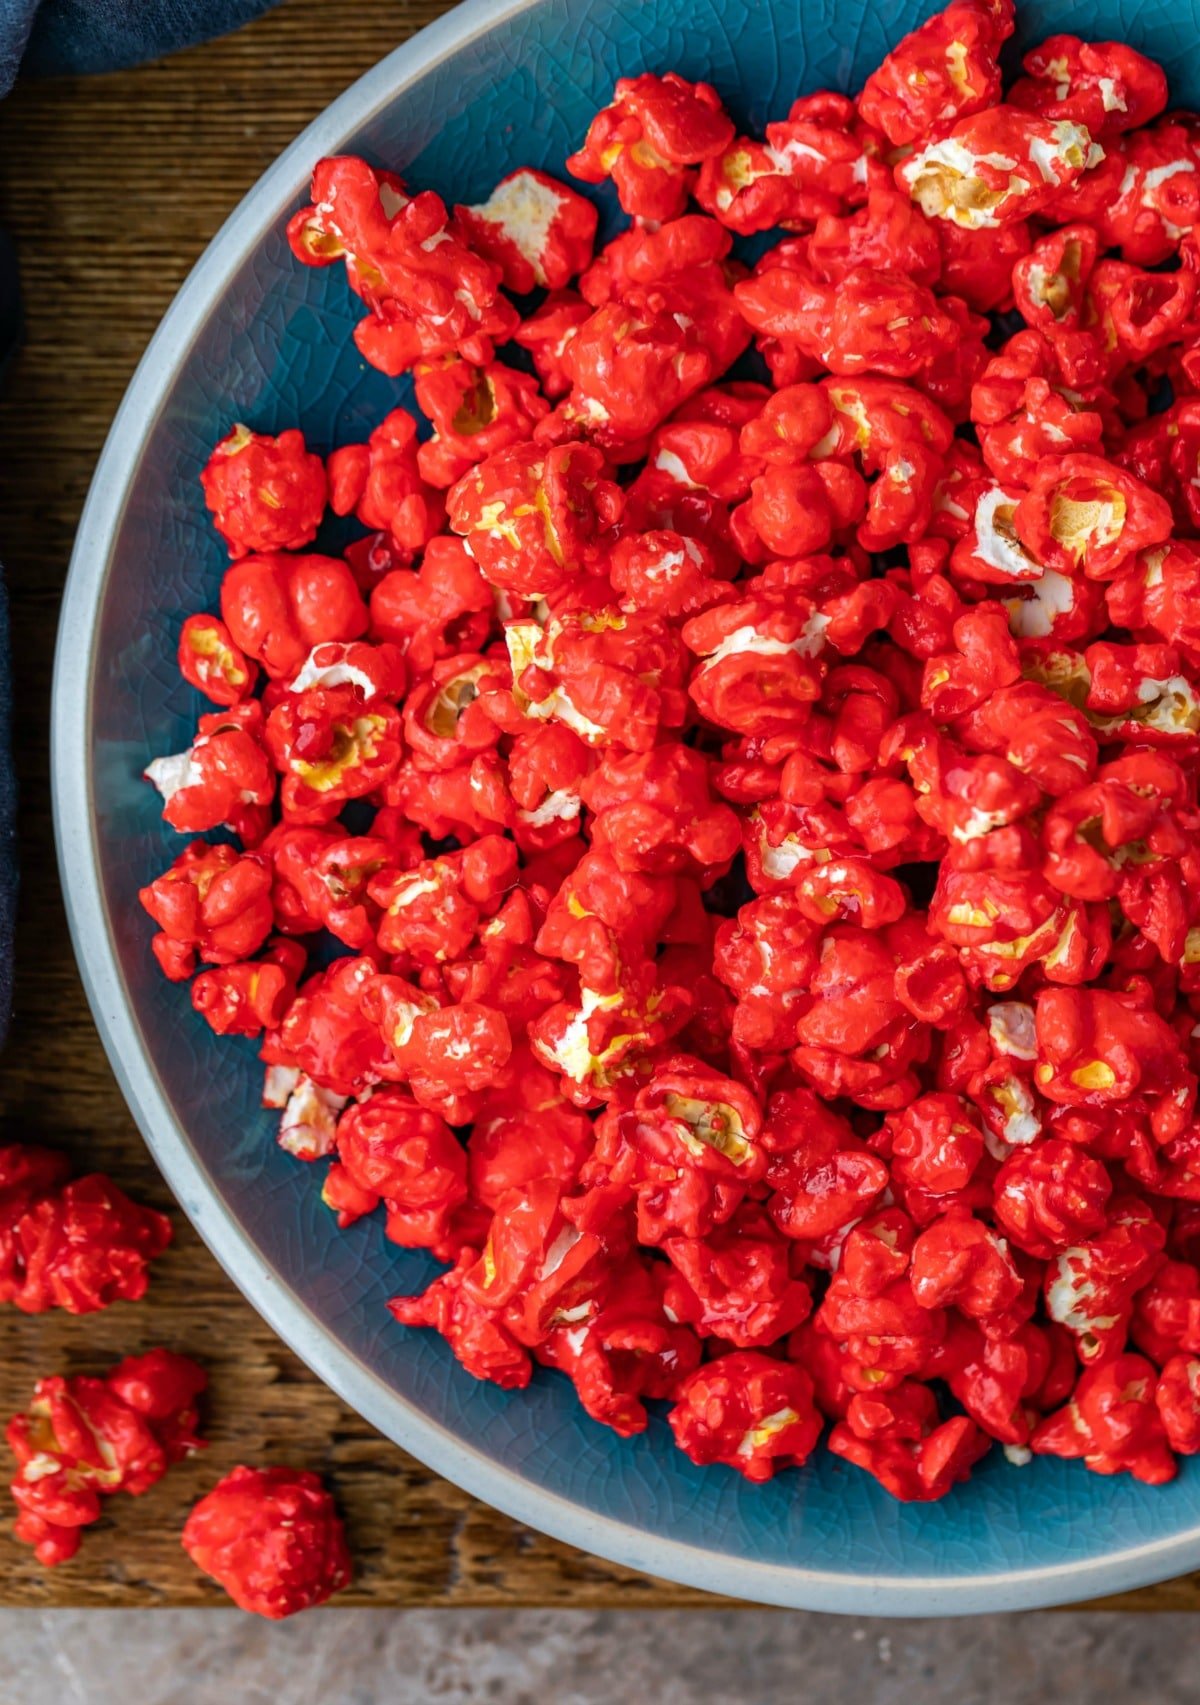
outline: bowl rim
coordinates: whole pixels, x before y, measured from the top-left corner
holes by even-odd
[[[68,923],[87,999],[112,1068],[149,1151],[195,1229],[231,1279],[289,1348],[364,1419],[438,1474],[520,1522],[603,1558],[676,1583],[764,1604],[856,1615],[912,1616],[961,1615],[1059,1605],[1147,1585],[1190,1570],[1200,1564],[1200,1528],[1081,1562],[958,1577],[863,1575],[756,1562],[690,1544],[595,1513],[490,1459],[466,1439],[421,1413],[336,1338],[279,1277],[211,1185],[183,1125],[176,1119],[139,1026],[122,973],[100,881],[91,751],[98,618],[112,565],[113,548],[146,438],[199,328],[219,306],[227,281],[301,193],[315,159],[331,152],[442,60],[497,24],[538,7],[544,0],[466,0],[383,57],[306,127],[236,206],[189,273],[141,358],[108,433],[79,523],[63,597],[55,652],[51,717],[51,783],[57,857]]]

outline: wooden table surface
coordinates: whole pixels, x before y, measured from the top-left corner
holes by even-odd
[[[447,8],[441,0],[290,0],[234,37],[107,78],[24,84],[0,109],[0,221],[14,233],[22,260],[28,338],[0,397],[0,550],[11,592],[23,867],[15,1022],[0,1072],[0,1113],[4,1135],[66,1148],[80,1168],[109,1170],[129,1192],[165,1209],[172,1204],[122,1101],[92,1023],[73,961],[56,875],[47,780],[49,693],[56,617],[77,518],[109,423],[143,348],[193,262],[234,204],[302,127],[378,58]],[[0,1313],[0,1419],[22,1406],[39,1374],[97,1371],[133,1350],[161,1342],[201,1358],[211,1370],[210,1449],[137,1501],[115,1498],[71,1565],[45,1572],[0,1528],[0,1604],[150,1606],[225,1602],[184,1556],[177,1538],[189,1505],[236,1461],[308,1465],[328,1475],[346,1516],[358,1577],[339,1603],[383,1605],[636,1607],[715,1604],[716,1600],[588,1557],[520,1526],[453,1488],[381,1438],[311,1375],[261,1321],[175,1210],[176,1237],[142,1304],[121,1304],[85,1320]],[[1113,1608],[1200,1608],[1200,1575],[1110,1601]]]

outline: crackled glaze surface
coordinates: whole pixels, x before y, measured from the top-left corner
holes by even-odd
[[[191,1009],[186,988],[163,983],[148,953],[149,927],[135,894],[179,850],[139,772],[149,757],[186,746],[199,702],[174,671],[175,633],[186,612],[215,605],[225,555],[205,516],[197,476],[211,445],[236,418],[269,433],[298,423],[318,451],[360,439],[409,389],[364,366],[349,338],[360,309],[338,269],[314,272],[293,264],[281,233],[318,153],[357,150],[454,200],[481,200],[499,175],[524,162],[558,170],[618,74],[671,68],[713,81],[740,122],[755,129],[808,89],[853,88],[930,5],[796,0],[473,0],[388,60],[314,125],[239,209],[189,281],[135,380],[104,457],[81,529],[60,635],[55,720],[55,779],[60,855],[75,934],[99,1027],[140,1124],[185,1208],[254,1302],[312,1366],[384,1431],[486,1500],[578,1544],[667,1576],[743,1596],[830,1609],[927,1613],[1060,1601],[1156,1580],[1200,1562],[1200,1469],[1158,1492],[1045,1459],[1018,1471],[996,1451],[964,1489],[936,1507],[899,1506],[868,1477],[825,1456],[758,1489],[724,1469],[696,1470],[673,1447],[661,1415],[642,1439],[623,1444],[583,1415],[566,1380],[543,1371],[527,1394],[509,1397],[461,1372],[441,1338],[396,1327],[382,1305],[389,1295],[422,1287],[434,1265],[386,1243],[377,1217],[339,1235],[308,1171],[274,1145],[274,1118],[257,1107],[261,1075],[253,1043],[218,1041]],[[1176,6],[1041,2],[1023,8],[1025,39],[1065,29],[1127,38],[1166,64],[1175,102],[1200,104],[1194,39]]]

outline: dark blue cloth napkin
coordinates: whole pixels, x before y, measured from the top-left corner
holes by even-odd
[[[235,29],[267,9],[276,0],[0,0],[0,96],[9,90],[19,70],[38,75],[99,72],[137,63]]]
[[[9,92],[19,72],[39,75],[101,72],[150,59],[242,26],[277,0],[0,0],[0,98]],[[18,874],[16,826],[17,789],[11,744],[11,672],[7,592],[0,568],[0,1044],[6,1038],[12,1006],[14,921]],[[0,379],[20,336],[21,320],[17,264],[10,239],[0,230]]]

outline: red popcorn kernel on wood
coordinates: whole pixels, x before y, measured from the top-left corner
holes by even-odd
[[[164,1252],[171,1240],[171,1226],[166,1216],[133,1202],[101,1173],[69,1180],[70,1163],[55,1151],[15,1144],[0,1148],[0,1302],[11,1302],[25,1313],[41,1313],[56,1306],[76,1315],[93,1312],[119,1300],[138,1300],[148,1288],[148,1264]]]
[[[103,1378],[54,1376],[39,1381],[28,1409],[9,1421],[5,1435],[18,1467],[10,1488],[20,1511],[14,1528],[18,1539],[34,1547],[38,1561],[48,1568],[69,1561],[79,1547],[83,1528],[100,1518],[103,1498],[122,1492],[140,1496],[163,1477],[169,1466],[201,1448],[196,1401],[208,1383],[204,1370],[186,1357],[162,1348],[126,1359]]]
[[[204,488],[232,554],[216,613],[189,615],[178,643],[180,672],[208,701],[193,738],[147,764],[169,827],[194,840],[143,893],[159,962],[217,1033],[257,1038],[284,1152],[317,1168],[315,1188],[343,1228],[381,1209],[377,1230],[446,1264],[422,1295],[391,1301],[398,1322],[439,1330],[469,1373],[517,1390],[543,1365],[570,1378],[587,1415],[629,1437],[663,1400],[681,1449],[758,1481],[806,1459],[829,1421],[828,1448],[903,1500],[938,1499],[966,1477],[991,1443],[1159,1482],[1200,1442],[1200,548],[1200,118],[1165,111],[1163,73],[1130,47],[1059,35],[1030,50],[1006,94],[999,59],[1015,23],[1009,0],[955,0],[894,47],[857,96],[819,90],[742,135],[714,89],[667,72],[622,79],[565,167],[581,188],[534,168],[509,172],[485,200],[457,207],[355,157],[320,161],[288,237],[302,264],[341,263],[366,312],[355,343],[385,373],[412,372],[413,400],[319,462],[288,423],[277,439],[237,429],[213,453]],[[326,500],[356,538],[341,557],[310,552]],[[630,221],[603,245],[588,185],[610,184]],[[65,1191],[53,1176],[13,1195],[14,1226]]]
[[[315,1473],[280,1467],[261,1469],[238,1466],[227,1475],[192,1510],[183,1530],[182,1545],[198,1568],[218,1583],[241,1609],[275,1621],[320,1604],[349,1584],[353,1567],[334,1500]]]

